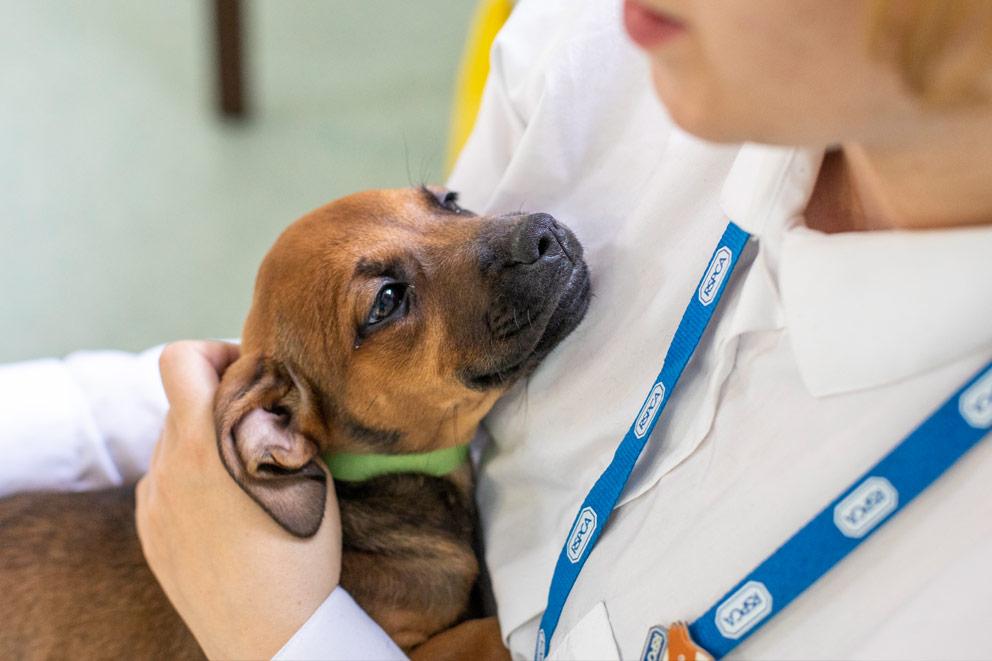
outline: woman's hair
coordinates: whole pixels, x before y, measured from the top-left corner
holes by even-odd
[[[871,48],[875,55],[895,66],[908,89],[928,105],[965,105],[989,99],[992,80],[992,0],[872,0],[869,22]]]

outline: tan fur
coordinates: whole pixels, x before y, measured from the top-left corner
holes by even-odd
[[[245,352],[279,357],[304,369],[316,393],[336,393],[340,407],[360,415],[363,421],[387,421],[404,435],[401,451],[414,452],[465,444],[502,391],[471,391],[453,377],[456,369],[467,360],[484,360],[485,346],[464,336],[468,317],[478,316],[489,305],[472,251],[467,249],[489,219],[473,217],[445,218],[426,206],[415,190],[362,192],[316,210],[290,226],[267,255],[258,276],[254,301],[241,338]],[[423,321],[363,342],[356,350],[353,327],[366,314],[379,285],[374,278],[354,276],[357,264],[403,260],[414,246],[419,265],[408,265],[409,270],[429,270],[430,287],[416,288]],[[328,450],[383,450],[351,437],[337,418],[312,417],[308,434],[326,440]]]
[[[146,565],[134,530],[134,494],[131,488],[76,494],[23,494],[0,500],[0,658],[13,660],[44,659],[203,659],[202,652],[169,602]]]
[[[434,637],[416,649],[411,655],[412,661],[508,661],[511,657],[502,642],[498,622],[495,617],[487,617],[464,622]]]

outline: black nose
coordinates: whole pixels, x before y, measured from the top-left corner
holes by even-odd
[[[543,258],[561,254],[561,247],[556,235],[559,228],[555,220],[551,215],[544,213],[538,213],[529,215],[519,220],[512,234],[510,244],[510,255],[513,263],[526,265],[534,263]]]

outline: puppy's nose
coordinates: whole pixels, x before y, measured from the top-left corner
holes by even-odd
[[[529,214],[519,221],[513,232],[510,243],[510,254],[513,264],[531,265],[544,257],[552,257],[561,253],[561,247],[555,232],[559,229],[556,220],[550,215],[545,213]]]

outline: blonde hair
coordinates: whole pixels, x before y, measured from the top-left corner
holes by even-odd
[[[869,23],[871,48],[875,55],[894,65],[908,89],[926,103],[941,105],[959,105],[987,101],[990,97],[990,80],[992,76],[992,0],[871,0]]]

